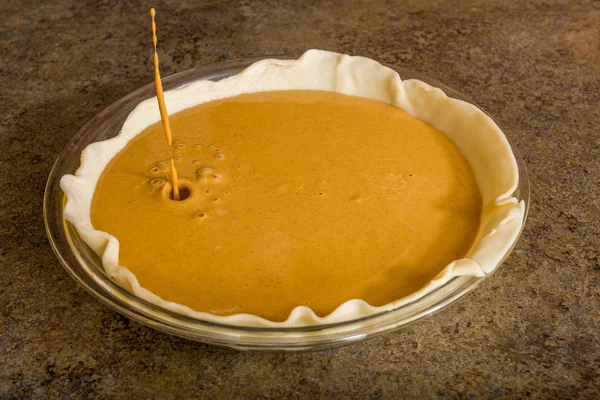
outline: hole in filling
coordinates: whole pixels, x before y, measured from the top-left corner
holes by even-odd
[[[175,200],[173,195],[173,191],[170,186],[168,191],[170,200],[181,201],[182,201],[190,197],[191,193],[190,187],[186,184],[181,182],[178,182],[179,195],[179,199]]]

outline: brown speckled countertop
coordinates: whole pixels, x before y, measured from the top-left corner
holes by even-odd
[[[245,353],[199,344],[160,333],[113,312],[78,286],[60,265],[47,242],[42,219],[42,199],[46,177],[63,146],[85,122],[114,101],[152,80],[148,6],[145,1],[5,0],[0,3],[0,335],[0,398],[184,398],[391,397],[600,398],[600,2],[596,1],[349,1],[153,1],[159,13],[161,67],[164,76],[206,63],[261,54],[298,54],[311,47],[365,56],[419,71],[464,92],[489,111],[517,144],[527,161],[532,185],[532,205],[524,235],[501,269],[462,301],[433,316],[400,331],[343,348],[312,353]]]

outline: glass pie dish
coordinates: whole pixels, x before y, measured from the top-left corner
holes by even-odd
[[[153,83],[141,88],[114,103],[88,122],[71,140],[58,158],[48,178],[44,201],[44,220],[50,242],[59,260],[76,281],[96,297],[115,310],[146,325],[171,334],[207,343],[239,349],[272,350],[296,350],[319,349],[350,343],[399,328],[416,321],[450,304],[472,290],[490,274],[480,277],[459,276],[453,278],[443,285],[416,300],[393,309],[362,318],[337,323],[300,327],[251,327],[211,322],[176,313],[141,299],[123,288],[106,274],[100,259],[82,239],[73,225],[65,220],[63,212],[65,197],[59,183],[64,174],[73,174],[79,166],[81,151],[90,144],[116,136],[130,112],[141,102],[156,95]],[[269,57],[250,58],[202,66],[167,77],[163,81],[165,90],[179,88],[198,80],[219,80],[236,74],[255,62]],[[525,164],[513,143],[507,137],[517,162],[519,173],[519,182],[513,196],[525,203],[522,228],[526,219],[529,202],[529,184]],[[400,74],[401,79],[418,79],[443,90],[448,96],[475,104],[461,94],[424,76],[392,66],[388,66]],[[513,251],[511,247],[503,259]]]

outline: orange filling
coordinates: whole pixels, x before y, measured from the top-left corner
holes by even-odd
[[[360,298],[377,307],[416,292],[453,260],[463,258],[471,246],[478,229],[481,211],[481,198],[468,162],[444,134],[397,108],[372,100],[322,91],[283,91],[254,93],[202,104],[170,116],[174,139],[171,149],[165,144],[163,127],[157,122],[135,138],[110,162],[98,182],[91,209],[93,227],[112,234],[120,241],[119,264],[133,271],[142,286],[164,299],[218,315],[250,313],[275,321],[285,320],[295,306],[306,305],[323,317],[347,300]],[[173,155],[178,174],[182,201],[172,200],[169,163]]]

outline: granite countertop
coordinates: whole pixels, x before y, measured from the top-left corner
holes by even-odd
[[[532,185],[530,217],[515,251],[496,273],[462,301],[407,328],[343,348],[297,354],[237,352],[169,336],[113,312],[77,285],[60,265],[47,241],[42,220],[42,200],[46,176],[63,146],[90,118],[119,98],[152,81],[148,1],[4,0],[0,5],[0,311],[0,398],[49,398],[327,397],[465,397],[600,398],[600,2],[596,1],[363,1],[157,1],[162,76],[203,64],[241,57],[269,54],[298,54],[311,47],[365,56],[419,71],[465,93],[490,112],[518,145],[528,165]]]

